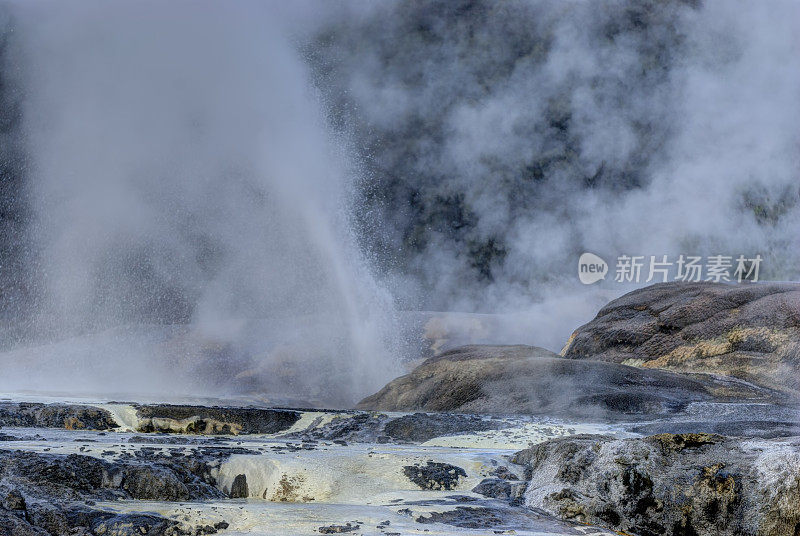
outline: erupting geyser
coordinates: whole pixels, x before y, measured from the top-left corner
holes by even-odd
[[[182,4],[127,4],[91,2],[78,5],[20,5],[11,10],[15,31],[5,58],[16,65],[13,82],[23,89],[22,122],[27,156],[27,193],[33,215],[29,233],[36,306],[25,336],[43,347],[16,350],[4,358],[4,388],[73,391],[235,394],[256,385],[262,394],[347,405],[394,375],[387,348],[392,304],[373,280],[350,231],[350,191],[354,170],[329,134],[304,69],[273,11],[254,4],[209,4],[198,10]]]

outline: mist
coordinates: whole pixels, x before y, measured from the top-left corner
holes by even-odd
[[[276,9],[254,3],[223,4],[85,2],[66,6],[48,4],[14,5],[15,59],[22,66],[18,81],[25,93],[22,115],[28,161],[26,194],[33,211],[26,240],[35,247],[37,308],[29,330],[54,342],[86,335],[90,337],[22,353],[45,363],[31,388],[132,392],[172,389],[185,394],[216,394],[231,388],[228,372],[252,376],[269,393],[324,399],[335,405],[393,377],[388,348],[392,306],[363,261],[349,226],[349,194],[353,172],[341,145],[327,133],[324,118],[302,62],[286,36]],[[29,386],[22,373],[6,376],[6,383]],[[119,328],[151,324],[150,330]]]
[[[622,255],[698,255],[763,256],[761,280],[798,279],[800,172],[800,71],[797,62],[800,13],[795,2],[636,2],[608,1],[387,2],[379,12],[348,14],[321,29],[309,51],[317,82],[332,102],[331,124],[355,138],[371,180],[359,193],[370,215],[392,224],[359,228],[383,265],[387,283],[401,302],[428,309],[516,313],[529,325],[512,339],[557,349],[575,327],[592,318],[599,302],[632,289],[613,280],[615,260]],[[577,279],[577,259],[585,250],[600,255],[610,264],[610,278],[586,288]]]
[[[587,288],[577,280],[577,259],[586,250],[613,264],[619,255],[762,255],[761,280],[791,280],[800,277],[800,128],[799,9],[795,2],[482,1],[449,1],[250,3],[3,3],[0,88],[3,189],[2,250],[3,389],[224,396],[256,393],[267,401],[347,406],[403,371],[403,361],[420,357],[419,332],[465,342],[532,344],[558,351],[576,327],[589,320],[609,300],[635,288],[607,279]]]

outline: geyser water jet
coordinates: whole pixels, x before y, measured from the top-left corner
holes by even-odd
[[[21,67],[17,81],[24,93],[23,126],[29,160],[28,191],[34,215],[28,238],[36,252],[38,311],[30,330],[49,339],[49,346],[18,350],[4,357],[5,387],[110,392],[164,391],[198,394],[235,394],[242,391],[345,406],[389,379],[395,372],[389,354],[391,302],[375,282],[350,232],[350,183],[354,171],[334,139],[329,136],[303,66],[285,36],[275,11],[256,3],[216,4],[90,2],[66,6],[54,4],[14,5],[14,58]],[[149,329],[119,327],[151,324]],[[27,380],[32,365],[39,372]]]

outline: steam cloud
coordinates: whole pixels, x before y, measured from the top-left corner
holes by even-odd
[[[577,284],[576,260],[584,250],[599,254],[612,264],[619,255],[763,255],[762,279],[798,278],[800,174],[800,70],[793,69],[800,46],[800,9],[795,2],[572,2],[558,1],[524,2],[396,2],[361,17],[349,11],[338,23],[321,28],[310,52],[320,87],[328,88],[334,123],[357,139],[371,180],[362,193],[369,217],[390,223],[382,227],[363,226],[366,241],[380,253],[396,295],[421,308],[530,313],[528,332],[513,340],[557,348],[574,328],[594,315],[599,295]],[[629,289],[608,281],[602,290],[617,295]],[[553,315],[559,316],[557,329],[536,326]]]
[[[327,132],[303,64],[269,11],[256,4],[135,4],[92,2],[67,6],[47,5],[17,6],[15,60],[23,65],[20,82],[25,91],[22,117],[30,163],[26,190],[34,211],[27,240],[37,246],[39,307],[32,329],[56,339],[86,333],[93,337],[34,351],[48,355],[55,371],[37,369],[39,387],[95,389],[160,390],[171,383],[178,392],[197,394],[229,389],[223,377],[238,373],[238,383],[256,382],[262,392],[346,404],[353,396],[394,375],[386,348],[391,307],[364,264],[349,228],[350,166]],[[147,343],[140,342],[141,330],[120,330],[119,326],[192,323],[192,333],[154,325]],[[215,378],[220,385],[206,385],[181,374]],[[193,370],[192,360],[211,370]]]
[[[34,389],[63,384],[63,366],[76,372],[67,382],[85,390],[126,377],[120,389],[223,393],[248,387],[345,405],[395,375],[400,346],[394,308],[503,313],[492,341],[558,347],[609,298],[628,290],[610,281],[582,288],[575,274],[579,253],[591,251],[611,262],[619,255],[763,255],[762,278],[797,279],[800,247],[800,69],[792,69],[800,50],[800,7],[794,2],[483,1],[441,1],[274,4],[150,3],[11,4],[3,6],[2,78],[3,264],[1,309],[7,319],[26,319],[22,328],[8,324],[6,341],[43,342],[90,334],[67,344],[13,350],[3,360],[28,364],[7,381],[21,385],[23,374],[40,378]],[[234,383],[197,381],[231,372]],[[152,383],[179,370],[186,378]],[[208,370],[193,369],[198,353]]]

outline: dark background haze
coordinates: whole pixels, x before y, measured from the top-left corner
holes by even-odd
[[[395,281],[396,294],[423,308],[495,311],[524,310],[555,287],[581,292],[575,276],[577,256],[584,251],[598,253],[611,263],[620,255],[764,255],[763,278],[794,279],[798,275],[800,135],[799,5],[793,2],[570,1],[452,2],[387,2],[365,14],[355,9],[322,26],[306,49],[317,84],[329,96],[331,124],[354,138],[366,175],[360,190],[363,239]]]

